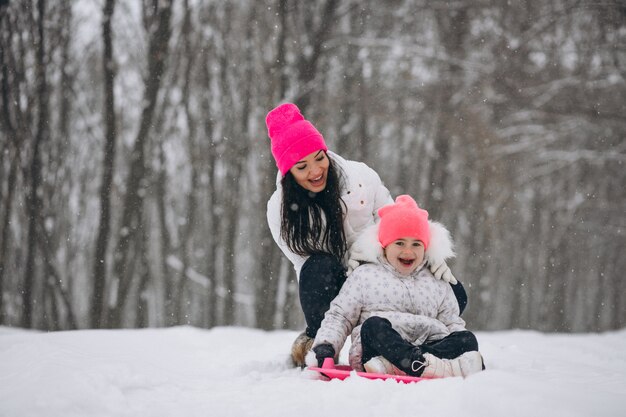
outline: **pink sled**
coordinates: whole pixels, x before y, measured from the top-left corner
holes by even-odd
[[[326,358],[323,363],[322,367],[309,367],[306,369],[317,372],[331,379],[336,379],[343,380],[355,374],[358,376],[369,379],[380,379],[384,380],[391,379],[404,383],[409,383],[418,382],[430,378],[412,377],[414,376],[384,374],[361,372],[355,372],[350,366],[342,365],[335,365],[333,358]]]

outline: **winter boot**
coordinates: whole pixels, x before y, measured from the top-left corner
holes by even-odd
[[[481,371],[483,368],[483,362],[481,354],[477,351],[473,351],[465,353],[454,359],[441,359],[431,354],[427,353],[423,355],[424,362],[414,361],[412,364],[412,370],[417,373],[422,367],[423,369],[421,376],[427,378],[437,378],[457,376],[461,376],[465,377],[471,374]]]
[[[399,369],[385,358],[382,356],[376,356],[368,361],[363,365],[367,373],[387,374],[394,375],[406,375],[406,373]]]
[[[302,368],[306,366],[305,359],[306,355],[311,349],[314,339],[306,335],[306,332],[302,332],[295,340],[291,348],[291,355],[294,366],[300,367]]]

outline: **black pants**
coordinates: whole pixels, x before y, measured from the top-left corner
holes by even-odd
[[[307,325],[306,334],[310,337],[315,337],[326,312],[329,308],[331,302],[338,294],[346,278],[345,268],[336,257],[328,254],[317,254],[309,257],[301,269],[299,283],[299,297]],[[467,296],[463,286],[460,282],[452,287],[462,313],[467,304]]]
[[[416,371],[410,368],[414,361],[424,362],[423,354],[428,353],[443,359],[453,359],[466,352],[478,350],[478,343],[474,334],[467,330],[452,333],[444,338],[433,342],[427,342],[417,347],[402,338],[398,332],[393,329],[389,320],[379,317],[370,317],[363,324],[361,328],[361,342],[363,350],[362,362],[365,363],[373,357],[381,355],[409,375],[420,376],[423,369]]]
[[[336,257],[328,254],[319,254],[310,256],[301,269],[299,283],[299,294],[300,302],[305,318],[307,326],[306,333],[311,338],[315,337],[326,312],[329,309],[331,301],[337,296],[342,286],[346,279],[346,273],[343,266]]]

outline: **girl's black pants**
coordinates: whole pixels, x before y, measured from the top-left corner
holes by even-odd
[[[467,352],[478,350],[478,343],[474,334],[466,330],[452,333],[442,339],[425,343],[419,346],[415,346],[402,338],[398,332],[393,329],[389,320],[376,316],[368,318],[361,326],[361,341],[363,352],[362,361],[363,365],[372,358],[381,355],[408,374],[417,376],[421,375],[422,369],[413,370],[411,364],[415,361],[424,362],[423,354],[428,353],[443,359],[453,359]]]

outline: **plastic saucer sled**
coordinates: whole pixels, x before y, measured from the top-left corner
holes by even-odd
[[[335,365],[333,358],[325,358],[322,367],[309,367],[306,369],[317,372],[331,379],[336,379],[343,380],[356,374],[360,377],[371,379],[383,379],[381,380],[392,379],[404,383],[411,383],[429,379],[430,378],[412,377],[414,376],[384,374],[361,372],[354,371],[350,366],[340,365]]]

